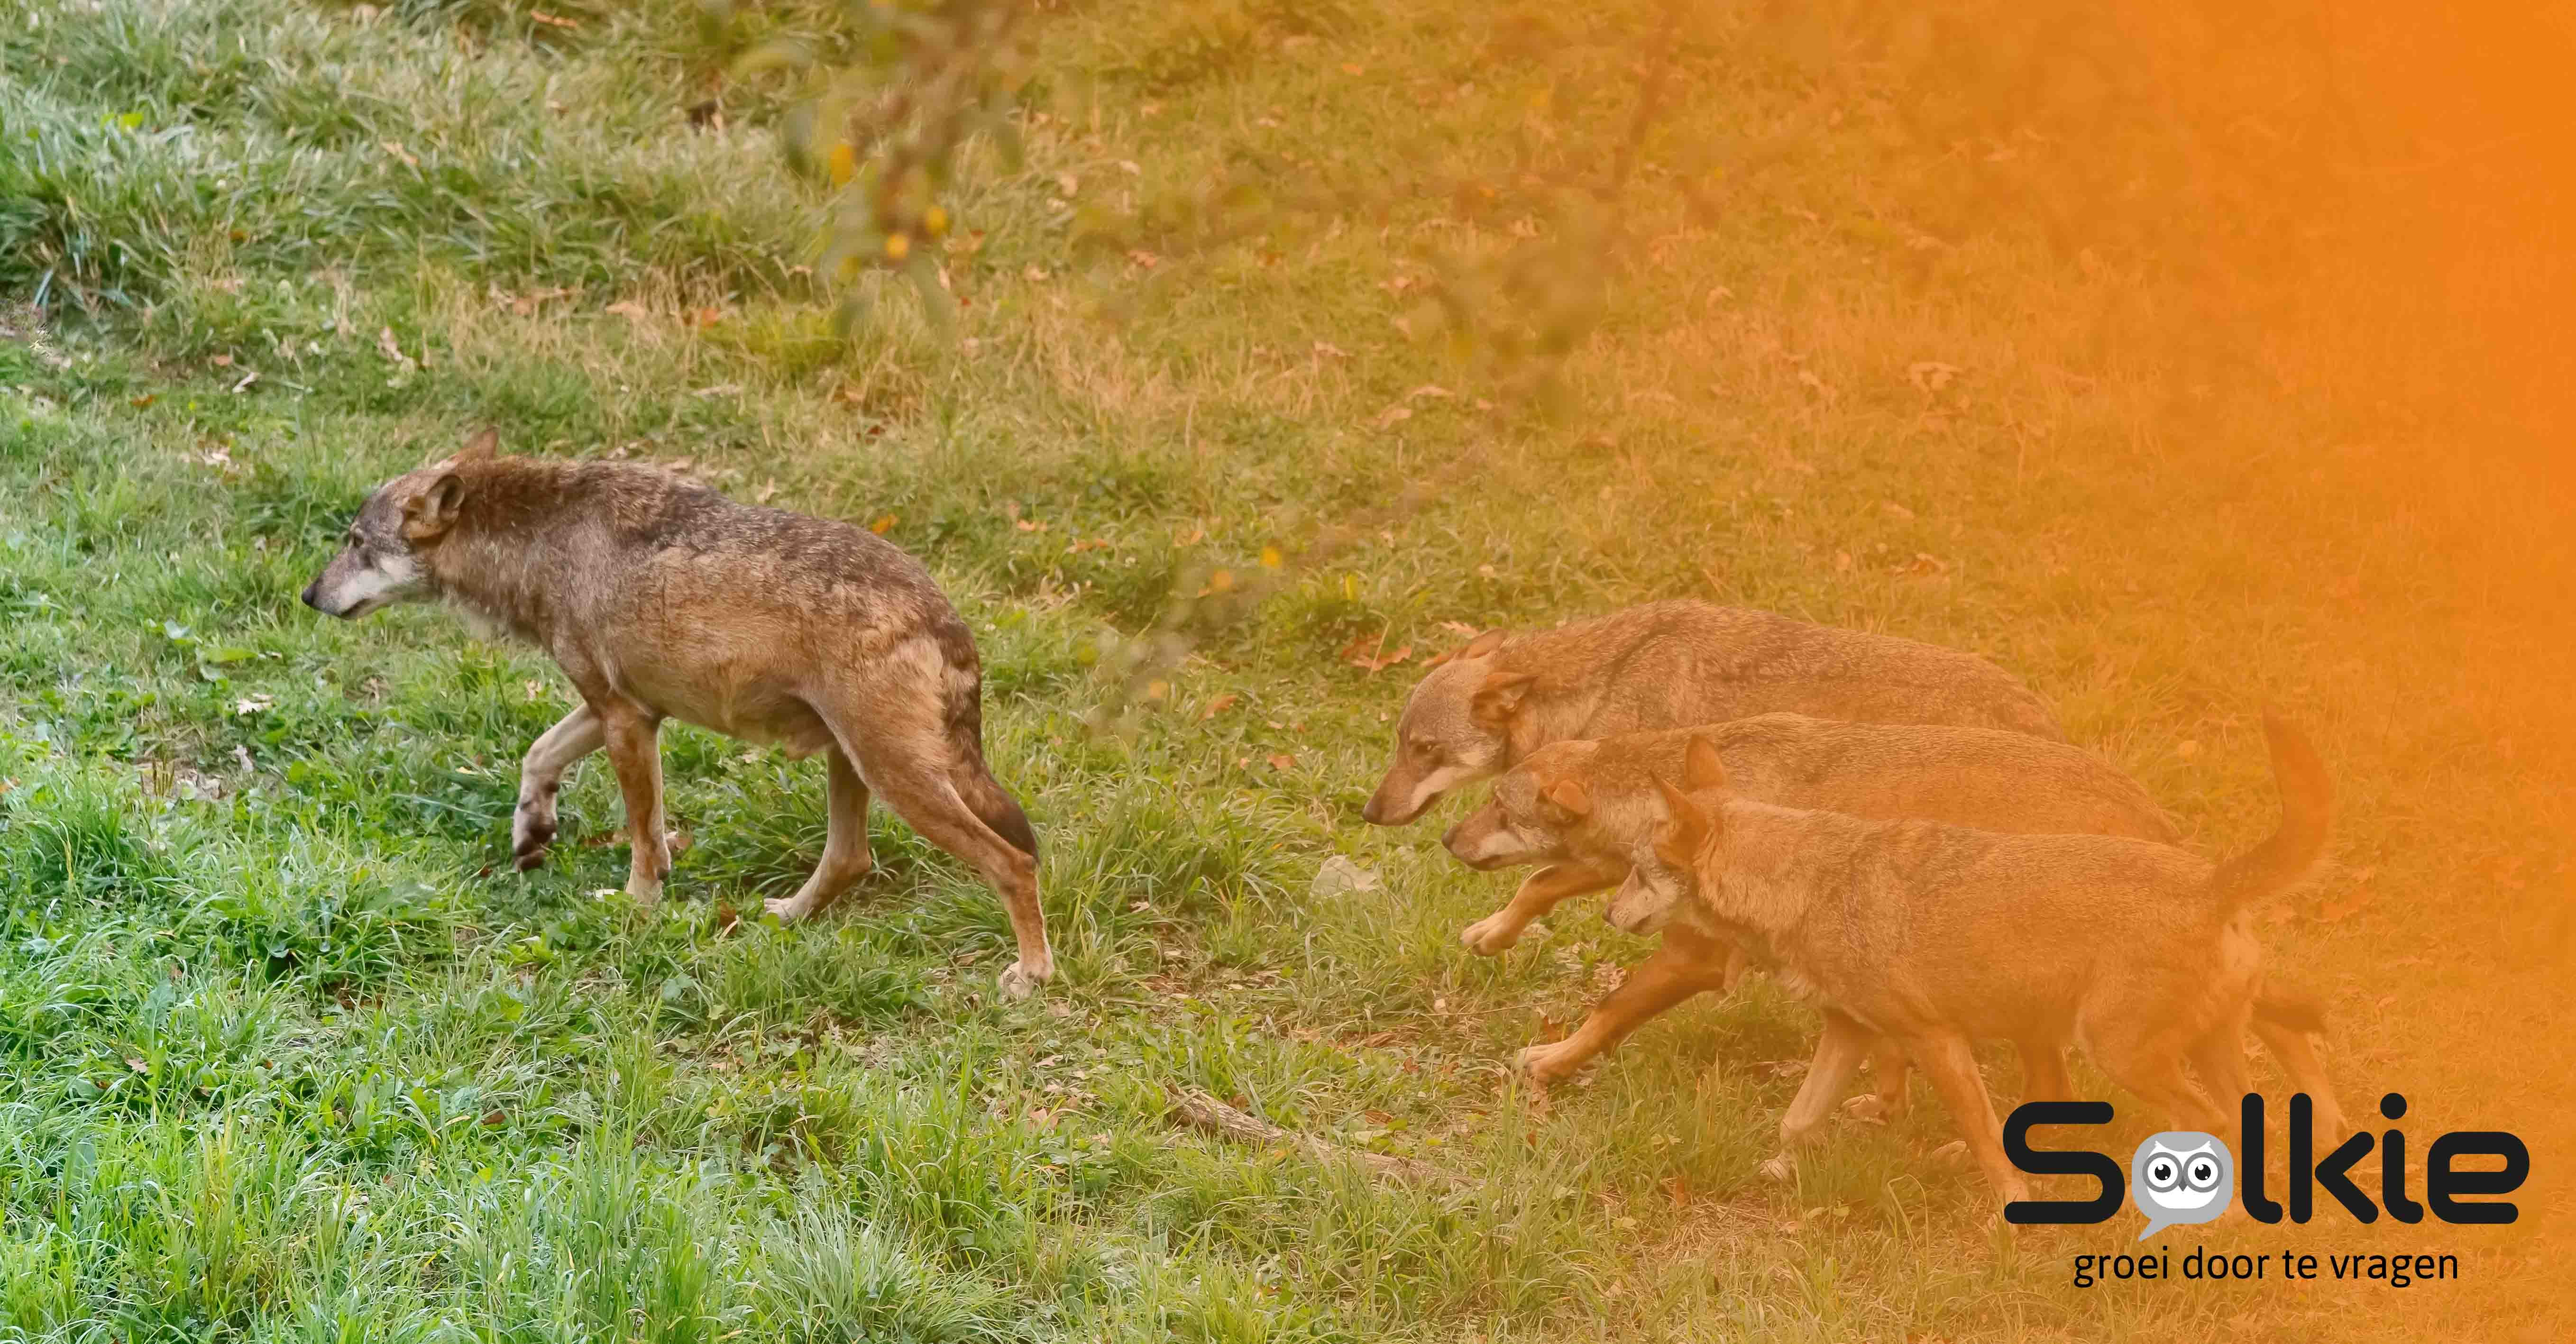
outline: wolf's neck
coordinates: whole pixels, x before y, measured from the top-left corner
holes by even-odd
[[[1499,665],[1504,670],[1538,673],[1524,712],[1515,717],[1509,739],[1511,763],[1544,746],[1563,740],[1594,738],[1624,730],[1634,725],[1598,723],[1606,698],[1605,689],[1628,650],[1626,646],[1613,650],[1610,657],[1585,659],[1570,666],[1562,665],[1566,655],[1589,651],[1577,636],[1560,630],[1537,633],[1506,652]]]
[[[576,583],[575,558],[566,546],[567,528],[557,473],[510,461],[475,486],[451,535],[441,544],[432,564],[441,599],[455,607],[480,637],[512,636],[544,645]]]
[[[1871,823],[1834,814],[1784,808],[1737,797],[1725,803],[1715,872],[1703,868],[1698,886],[1702,899],[1721,920],[1779,939],[1795,931],[1815,901],[1830,899],[1849,868],[1848,857]]]

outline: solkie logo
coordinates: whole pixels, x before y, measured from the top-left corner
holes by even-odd
[[[2393,1126],[2378,1135],[2359,1131],[2320,1158],[2312,1149],[2313,1102],[2303,1093],[2289,1099],[2287,1208],[2265,1188],[2265,1098],[2249,1092],[2241,1102],[2242,1164],[2219,1137],[2199,1131],[2168,1131],[2148,1137],[2132,1155],[2128,1184],[2131,1197],[2149,1221],[2141,1240],[2175,1223],[2205,1223],[2223,1215],[2236,1195],[2250,1217],[2267,1224],[2310,1222],[2321,1189],[2361,1224],[2375,1223],[2383,1212],[2400,1223],[2417,1224],[2428,1215],[2452,1224],[2511,1224],[2518,1219],[2518,1205],[2497,1197],[2517,1190],[2529,1176],[2529,1152],[2518,1135],[2496,1130],[2446,1132],[2426,1149],[2420,1202],[2409,1191],[2407,1138]],[[2091,1175],[2101,1189],[2091,1200],[2017,1200],[2005,1205],[2004,1218],[2015,1225],[2101,1223],[2119,1212],[2123,1183],[2120,1163],[2097,1150],[2032,1147],[2030,1131],[2041,1126],[2102,1126],[2114,1120],[2114,1108],[2107,1102],[2039,1101],[2017,1106],[2003,1127],[2003,1149],[2016,1168],[2032,1175]],[[2377,1198],[2356,1183],[2353,1173],[2376,1145],[2380,1156]],[[2404,1096],[2390,1092],[2380,1102],[2381,1117],[2396,1122],[2408,1112]],[[2498,1166],[2460,1166],[2462,1159],[2497,1159]]]

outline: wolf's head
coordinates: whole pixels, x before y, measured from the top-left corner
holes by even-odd
[[[346,534],[344,545],[300,596],[305,603],[323,614],[353,620],[397,603],[432,598],[438,594],[424,555],[453,529],[467,488],[455,468],[494,457],[498,433],[487,428],[451,457],[397,477],[376,490],[361,507]]]
[[[1489,630],[1448,662],[1434,669],[1415,686],[1398,721],[1395,759],[1361,815],[1368,823],[1393,826],[1410,823],[1451,790],[1492,776],[1504,766],[1511,723],[1536,674],[1501,670],[1494,659],[1506,639],[1504,632]]]
[[[1604,914],[1613,925],[1635,934],[1660,931],[1698,890],[1702,872],[1714,872],[1724,842],[1723,809],[1728,784],[1719,750],[1707,737],[1693,737],[1685,753],[1682,785],[1656,777],[1656,798],[1644,814],[1648,820],[1631,848],[1631,869]]]
[[[1543,746],[1499,776],[1486,801],[1443,835],[1443,844],[1461,863],[1480,871],[1582,858],[1593,827],[1587,825],[1596,811],[1594,792],[1584,781],[1587,766],[1602,750],[1596,741],[1566,741]]]

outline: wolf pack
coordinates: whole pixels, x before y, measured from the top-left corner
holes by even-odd
[[[2235,1136],[2232,1102],[2250,1090],[2245,1035],[2261,1040],[2329,1134],[2344,1124],[2317,1050],[2325,1026],[2316,1000],[2266,970],[2253,916],[2322,863],[2332,804],[2325,767],[2294,724],[2263,716],[2281,817],[2265,840],[2217,862],[2183,849],[2175,821],[2121,771],[2067,741],[2052,711],[2027,685],[1982,657],[1925,643],[1697,601],[1661,601],[1542,631],[1481,633],[1421,678],[1396,721],[1391,763],[1361,816],[1380,827],[1413,824],[1448,795],[1491,780],[1485,798],[1442,839],[1457,861],[1477,871],[1531,868],[1504,905],[1461,931],[1467,953],[1496,956],[1563,901],[1605,893],[1612,925],[1661,940],[1565,1039],[1523,1049],[1516,1063],[1537,1085],[1565,1079],[1666,1009],[1760,971],[1815,1006],[1821,1027],[1766,1172],[1783,1176],[1838,1110],[1892,1118],[1919,1071],[1945,1106],[1999,1199],[2027,1199],[1974,1049],[1987,1042],[2017,1050],[2025,1100],[2073,1100],[2069,1047],[2178,1128]],[[629,818],[629,895],[649,906],[671,870],[656,733],[667,718],[827,760],[826,847],[808,881],[767,908],[790,923],[824,908],[872,870],[866,816],[879,800],[1000,894],[1018,945],[999,988],[1022,998],[1052,977],[1033,826],[982,755],[980,658],[971,632],[919,561],[866,528],[730,500],[710,488],[642,464],[504,456],[488,430],[457,452],[379,486],[302,600],[347,620],[405,601],[441,602],[483,634],[529,642],[553,657],[582,702],[527,750],[511,835],[522,870],[545,862],[565,775],[593,751],[608,752]],[[1872,1090],[1847,1098],[1866,1064]]]

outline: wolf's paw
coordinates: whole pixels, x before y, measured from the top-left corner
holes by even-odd
[[[551,844],[557,835],[557,824],[550,818],[540,819],[525,810],[515,818],[513,830],[513,859],[516,869],[522,872],[531,871],[543,865],[549,853]]]
[[[1887,1099],[1875,1094],[1863,1093],[1847,1099],[1841,1106],[1846,1115],[1856,1121],[1872,1124],[1887,1124],[1901,1112],[1901,1106],[1891,1105]]]
[[[1462,944],[1477,955],[1494,956],[1516,945],[1523,931],[1521,926],[1512,922],[1500,911],[1466,927],[1461,934]]]
[[[661,898],[664,884],[661,878],[631,875],[624,889],[639,908],[649,909],[657,905]]]
[[[1538,1083],[1547,1084],[1559,1081],[1575,1072],[1585,1060],[1566,1041],[1526,1047],[1516,1056],[1517,1067]]]
[[[763,902],[764,910],[784,923],[796,923],[811,913],[812,903],[801,897],[769,898]]]
[[[1033,968],[1024,962],[1016,960],[996,977],[999,990],[1005,998],[1016,1001],[1028,999],[1041,984],[1052,978],[1053,970],[1051,962],[1042,963]]]
[[[1796,1168],[1793,1156],[1784,1151],[1760,1163],[1757,1168],[1758,1174],[1767,1180],[1778,1183],[1787,1183],[1794,1180]]]

